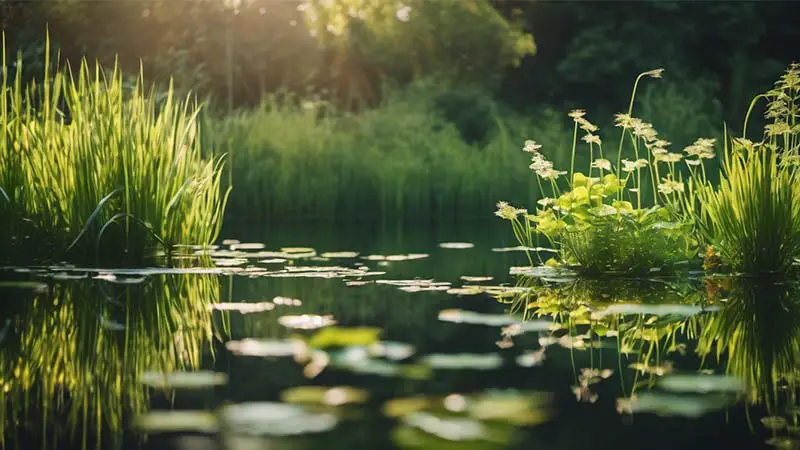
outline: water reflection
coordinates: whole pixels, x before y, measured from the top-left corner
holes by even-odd
[[[753,429],[770,429],[775,433],[768,443],[778,446],[792,446],[800,443],[777,432],[796,436],[799,432],[797,394],[800,366],[800,283],[763,283],[750,279],[727,278],[667,280],[574,280],[556,283],[544,281],[540,278],[521,276],[516,286],[524,291],[510,298],[498,298],[527,320],[551,319],[554,326],[538,339],[543,351],[553,344],[569,351],[574,377],[573,393],[578,401],[595,402],[598,398],[592,387],[615,373],[622,393],[616,404],[620,414],[646,413],[697,418],[710,412],[726,409],[740,402],[762,411],[761,417],[750,418]],[[608,361],[609,352],[614,354],[614,360]]]
[[[84,446],[106,446],[102,443],[117,439],[129,416],[145,412],[149,408],[152,390],[140,379],[145,374],[191,370],[199,366],[204,348],[212,337],[212,323],[208,304],[217,302],[219,295],[219,280],[213,275],[154,274],[138,278],[135,283],[90,273],[69,276],[50,272],[22,282],[8,282],[0,293],[4,300],[5,314],[9,324],[0,352],[0,375],[3,387],[0,397],[4,442],[22,444],[23,448],[54,448],[62,441],[74,436]],[[23,287],[32,280],[43,283],[37,292]]]

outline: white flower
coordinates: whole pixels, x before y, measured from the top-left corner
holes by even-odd
[[[601,145],[601,141],[599,135],[588,134],[584,136],[583,135],[582,140],[585,142],[590,144],[594,144]]]
[[[542,147],[541,145],[532,140],[526,140],[524,144],[523,149],[524,152],[535,153]]]
[[[649,76],[653,78],[661,78],[665,69],[663,68],[657,68],[659,69],[654,69],[643,73],[642,75],[647,76]]]
[[[597,168],[603,170],[610,171],[612,170],[612,166],[610,161],[606,159],[596,159],[592,164],[592,168]]]
[[[688,165],[692,166],[696,166],[701,164],[701,160],[697,159],[698,160],[694,160],[686,159],[685,162]]]
[[[570,111],[567,115],[572,118],[576,121],[581,118],[586,114],[584,109],[577,109]]]
[[[684,192],[684,185],[682,182],[666,179],[664,179],[664,182],[658,185],[658,189],[661,194],[667,195],[678,192]]]
[[[644,159],[639,159],[635,161],[622,160],[623,166],[623,171],[628,172],[633,172],[634,170],[642,168],[648,165],[650,163]]]
[[[673,153],[667,152],[667,153],[656,155],[656,160],[659,161],[665,162],[672,163],[680,161],[683,157],[684,156],[679,153]]]

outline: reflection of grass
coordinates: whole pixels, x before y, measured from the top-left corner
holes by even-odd
[[[737,280],[732,286],[727,304],[719,313],[706,316],[702,322],[702,331],[699,337],[697,350],[704,358],[714,354],[718,360],[727,357],[727,371],[741,379],[745,384],[751,402],[763,404],[771,411],[779,407],[781,391],[779,384],[786,383],[784,392],[793,395],[797,387],[798,364],[800,364],[800,305],[797,285],[775,284],[756,284],[749,281]]]
[[[194,368],[200,364],[203,346],[211,337],[211,317],[207,305],[218,298],[218,280],[212,275],[190,276],[160,275],[149,278],[140,285],[107,287],[87,282],[56,284],[49,295],[38,297],[20,319],[14,348],[0,350],[0,374],[3,384],[0,403],[9,407],[0,409],[5,423],[21,423],[26,420],[41,421],[41,449],[53,444],[60,436],[47,436],[60,425],[49,423],[64,415],[71,433],[80,432],[82,445],[86,447],[94,430],[97,447],[101,446],[102,430],[110,430],[113,435],[123,427],[123,413],[140,413],[148,407],[149,391],[137,382],[138,375],[145,371],[170,371]],[[2,436],[4,441],[14,440],[16,434]],[[35,411],[41,411],[41,417],[33,417]],[[111,330],[125,325],[125,330]],[[83,430],[74,429],[80,423]]]

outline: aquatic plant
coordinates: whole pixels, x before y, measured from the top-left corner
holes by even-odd
[[[775,84],[775,88],[754,98],[745,117],[742,137],[729,137],[726,132],[719,187],[715,187],[707,178],[704,170],[693,170],[691,178],[697,198],[687,204],[685,209],[694,213],[700,234],[704,240],[713,246],[713,250],[731,270],[750,274],[787,273],[800,253],[800,171],[797,166],[800,161],[800,77],[800,64],[792,64]],[[766,118],[772,121],[764,127],[761,141],[754,142],[746,138],[747,125],[756,103],[762,99],[767,100]]]
[[[607,272],[636,272],[669,269],[678,263],[692,258],[696,253],[697,242],[692,238],[692,220],[680,208],[685,188],[681,171],[677,164],[684,156],[667,150],[671,143],[661,138],[652,125],[632,115],[638,84],[644,77],[661,78],[663,68],[641,73],[635,80],[627,112],[616,115],[615,123],[622,131],[616,156],[616,164],[605,157],[598,127],[585,118],[585,110],[573,110],[569,114],[574,123],[569,171],[558,170],[540,150],[543,146],[532,140],[526,141],[522,150],[532,154],[531,170],[536,174],[541,197],[535,214],[512,207],[508,202],[498,202],[497,216],[511,221],[517,241],[528,247],[534,247],[541,235],[559,249],[560,263],[577,266],[580,271],[592,273]],[[579,129],[586,133],[580,139],[587,145],[590,164],[585,173],[575,170],[575,163]],[[645,186],[651,186],[651,198],[642,197]],[[710,150],[704,146],[703,158],[708,157]],[[623,159],[624,149],[628,150],[630,159]]]
[[[116,261],[125,260],[130,264],[139,263],[159,245],[168,253],[174,244],[209,244],[216,239],[228,193],[221,191],[222,157],[204,159],[198,126],[199,107],[192,98],[178,99],[171,88],[161,95],[147,90],[141,74],[134,86],[127,85],[117,67],[108,72],[83,60],[77,69],[53,67],[48,44],[45,56],[45,69],[39,80],[24,85],[21,56],[17,58],[14,79],[9,79],[8,60],[3,42],[3,69],[0,87],[0,217],[0,247],[5,255],[26,254],[31,250],[44,251],[44,258],[92,259],[104,251]]]

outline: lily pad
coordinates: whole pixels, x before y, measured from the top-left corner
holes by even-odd
[[[320,433],[333,429],[338,423],[337,417],[330,413],[311,413],[302,406],[273,402],[255,402],[229,405],[220,408],[220,419],[231,432],[252,435],[291,436]]]
[[[369,396],[368,392],[362,389],[344,386],[331,387],[315,386],[301,386],[287,389],[281,393],[281,400],[286,403],[313,404],[321,404],[329,406],[338,406],[346,404],[361,403],[366,402]]]
[[[184,372],[145,372],[140,375],[139,381],[143,384],[159,389],[169,388],[174,389],[199,389],[222,385],[226,384],[228,380],[227,374],[209,371],[196,371],[194,372],[186,371]]]
[[[502,357],[498,354],[493,353],[483,354],[457,353],[459,354],[430,354],[424,357],[423,361],[435,369],[462,369],[485,370],[491,370],[500,367],[503,363]]]
[[[155,433],[162,432],[167,433],[192,431],[206,433],[214,433],[218,431],[219,427],[218,421],[212,413],[205,411],[175,410],[171,411],[153,411],[139,416],[134,419],[134,427],[148,433]]]

